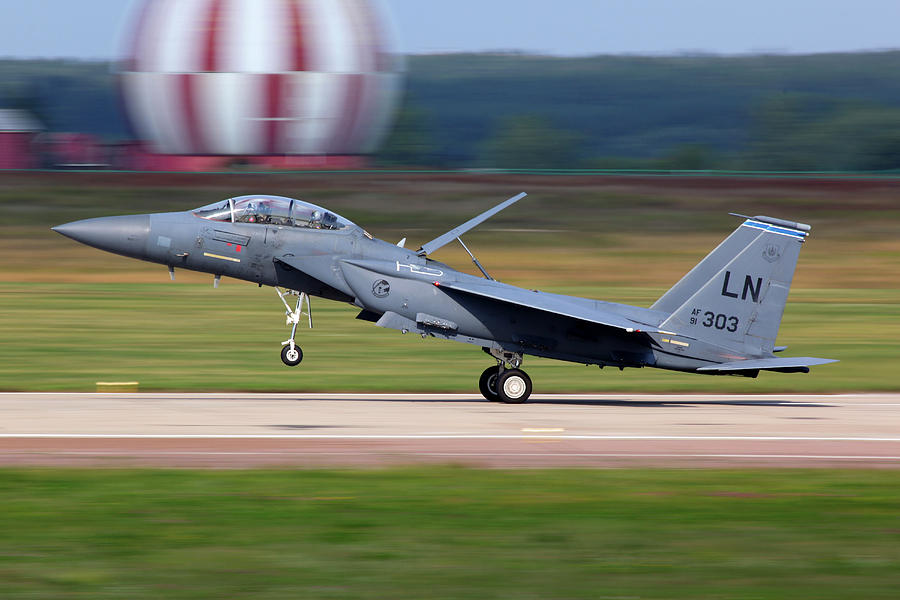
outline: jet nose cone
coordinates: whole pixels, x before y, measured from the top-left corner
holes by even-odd
[[[150,215],[127,215],[121,216],[105,217],[81,220],[52,227],[52,230],[72,239],[93,247],[115,253],[138,258],[143,257],[146,253],[146,244],[150,229]]]

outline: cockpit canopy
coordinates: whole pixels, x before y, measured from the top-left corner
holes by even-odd
[[[353,226],[352,222],[311,203],[286,197],[265,195],[251,195],[233,198],[204,206],[193,211],[195,215],[208,220],[227,222],[254,223],[328,230],[338,230]]]

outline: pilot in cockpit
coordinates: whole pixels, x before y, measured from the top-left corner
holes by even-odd
[[[218,203],[200,208],[194,211],[197,216],[216,221],[296,227],[324,230],[337,230],[346,228],[351,223],[338,216],[317,206],[294,199],[273,196],[261,198],[252,196],[246,196],[231,199],[226,203]]]
[[[258,207],[257,216],[257,223],[269,223],[271,219],[271,207],[265,202],[261,202]]]

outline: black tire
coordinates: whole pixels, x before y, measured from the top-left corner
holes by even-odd
[[[291,353],[290,345],[285,345],[281,351],[281,358],[284,364],[288,366],[297,366],[303,359],[303,353],[300,347],[295,345],[294,347],[295,353]]]
[[[499,366],[488,367],[481,375],[478,384],[481,394],[489,401],[495,402],[499,401],[499,396],[497,392],[497,377],[499,373]]]
[[[530,378],[525,372],[518,369],[510,369],[504,371],[499,377],[497,383],[497,391],[500,401],[511,404],[516,404],[525,402],[529,397],[532,391],[532,383]]]

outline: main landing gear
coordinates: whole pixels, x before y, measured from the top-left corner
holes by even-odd
[[[310,303],[308,294],[291,290],[282,291],[279,287],[275,287],[276,292],[284,305],[286,310],[286,324],[291,326],[291,331],[290,338],[282,343],[281,359],[286,366],[296,366],[303,360],[303,353],[301,349],[295,342],[295,338],[298,326],[301,316],[305,314],[308,318],[309,329],[313,328],[312,321]],[[284,296],[297,295],[296,307],[292,310]],[[306,313],[302,311],[304,302],[306,305]]]
[[[518,368],[522,362],[522,354],[494,350],[493,348],[487,351],[498,360],[498,365],[487,368],[479,377],[479,390],[487,400],[512,404],[525,402],[529,397],[532,391],[532,383],[530,377],[522,370]]]

